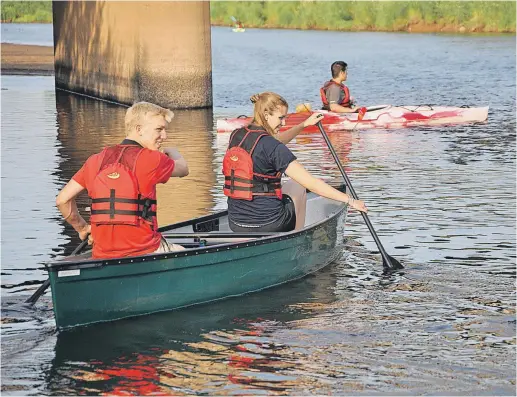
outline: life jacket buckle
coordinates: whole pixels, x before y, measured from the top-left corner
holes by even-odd
[[[146,219],[148,218],[148,214],[149,210],[150,209],[152,204],[151,205],[151,200],[148,198],[144,201],[142,213],[142,218]]]

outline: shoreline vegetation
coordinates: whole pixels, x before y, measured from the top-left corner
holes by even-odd
[[[247,28],[272,28],[316,30],[404,32],[427,33],[441,32],[454,33],[516,33],[516,2],[512,1],[322,1],[306,0],[302,1],[214,1],[210,3],[211,24],[215,26],[234,26],[231,17],[235,17]],[[1,2],[1,23],[52,23],[52,1]]]

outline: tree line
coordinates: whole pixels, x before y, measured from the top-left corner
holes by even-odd
[[[214,1],[210,3],[211,20],[214,25],[230,26],[234,23],[231,17],[238,19],[246,27],[307,29],[340,30],[349,31],[437,31],[486,32],[516,32],[516,1],[320,1],[306,0],[302,1]],[[52,1],[3,1],[1,5],[1,22],[52,22]]]

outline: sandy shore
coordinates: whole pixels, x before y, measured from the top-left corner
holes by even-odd
[[[53,47],[47,46],[24,45],[1,43],[1,75],[54,75],[54,66]]]

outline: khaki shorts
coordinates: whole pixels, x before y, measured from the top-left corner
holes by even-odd
[[[181,251],[187,249],[180,245],[168,243],[165,239],[162,238],[160,244],[159,248],[153,253],[163,253],[179,251]]]

